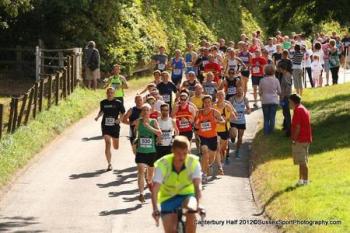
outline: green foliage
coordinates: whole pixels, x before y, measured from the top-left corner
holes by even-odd
[[[117,0],[101,0],[97,1],[83,0],[31,0],[32,11],[20,13],[17,18],[9,23],[9,29],[0,29],[1,36],[0,43],[10,46],[20,45],[31,46],[37,45],[39,38],[43,41],[46,47],[53,48],[76,47],[84,47],[87,41],[92,40],[96,41],[97,47],[100,51],[102,58],[102,70],[109,70],[114,62],[121,63],[128,74],[132,73],[135,68],[143,66],[150,61],[151,55],[155,53],[157,45],[165,45],[168,55],[173,56],[174,50],[178,48],[184,50],[188,41],[197,45],[201,38],[206,38],[210,41],[215,41],[219,36],[229,40],[238,40],[240,34],[246,30],[250,32],[256,28],[260,28],[256,21],[256,13],[252,16],[247,9],[241,7],[241,0],[191,0],[187,1],[179,0]],[[249,5],[252,0],[245,0],[244,4]]]
[[[8,21],[9,21],[17,17],[19,13],[24,12],[30,10],[31,6],[30,0],[21,0],[17,1],[7,0],[0,0],[0,28],[7,28],[8,26]]]

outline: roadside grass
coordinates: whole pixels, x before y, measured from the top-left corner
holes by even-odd
[[[77,88],[73,94],[68,97],[66,101],[62,101],[58,106],[54,106],[48,111],[44,111],[38,114],[36,119],[29,122],[28,126],[22,126],[13,134],[7,134],[0,142],[0,187],[9,182],[17,170],[25,166],[30,159],[65,129],[98,107],[100,101],[105,95],[103,90],[93,91],[81,88]]]
[[[285,225],[280,227],[285,232],[322,233],[341,233],[350,232],[350,114],[350,83],[336,86],[306,90],[303,99],[303,103],[311,112],[313,135],[313,142],[310,148],[309,169],[311,184],[303,187],[295,187],[298,177],[298,167],[293,165],[290,140],[284,136],[281,127],[283,117],[280,110],[277,114],[276,131],[273,135],[265,137],[260,129],[253,143],[253,155],[254,169],[251,177],[257,198],[270,218],[276,220],[340,220],[341,224],[329,226],[305,225]]]
[[[153,77],[154,76],[150,75],[149,76],[135,77],[132,79],[128,80],[128,83],[131,90],[138,92],[142,91],[147,85],[148,84],[152,81],[153,81]]]

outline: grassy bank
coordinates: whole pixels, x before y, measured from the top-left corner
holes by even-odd
[[[16,171],[26,165],[28,161],[46,145],[65,129],[89,113],[94,109],[98,107],[99,100],[104,97],[104,91],[100,90],[95,92],[80,88],[78,88],[67,100],[62,102],[57,106],[52,107],[49,111],[45,111],[37,115],[37,119],[32,121],[26,126],[19,128],[14,134],[5,136],[0,142],[0,187],[8,182]]]
[[[252,174],[252,179],[257,198],[272,219],[291,220],[340,220],[341,224],[331,226],[289,225],[282,226],[283,232],[324,233],[339,233],[350,232],[350,164],[349,160],[350,148],[350,83],[336,86],[310,90],[306,91],[303,97],[303,103],[311,112],[314,143],[310,147],[309,169],[311,184],[307,186],[299,187],[294,186],[298,178],[298,167],[293,165],[291,154],[291,148],[290,141],[283,134],[281,129],[282,115],[280,111],[277,115],[277,131],[269,137],[264,137],[261,130],[253,142],[255,168]]]

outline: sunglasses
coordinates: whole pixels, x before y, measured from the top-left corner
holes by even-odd
[[[187,98],[180,98],[180,101],[187,101]]]

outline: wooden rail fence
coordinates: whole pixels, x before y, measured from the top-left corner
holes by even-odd
[[[20,96],[11,97],[9,118],[7,123],[4,122],[4,114],[5,108],[3,104],[0,104],[0,139],[4,134],[7,127],[7,133],[14,133],[17,129],[23,125],[27,125],[30,120],[36,118],[38,113],[50,108],[52,105],[58,105],[61,100],[66,98],[74,92],[75,88],[78,84],[78,73],[75,66],[77,57],[76,55],[70,55],[65,58],[66,61],[64,67],[53,74],[47,74],[41,75],[40,79],[24,94]]]

